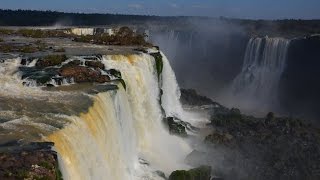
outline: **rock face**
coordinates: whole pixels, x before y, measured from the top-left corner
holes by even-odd
[[[68,66],[60,69],[59,72],[63,77],[74,78],[75,82],[79,83],[84,82],[95,82],[102,83],[107,82],[111,79],[106,75],[101,75],[101,72],[97,70],[82,66]]]
[[[201,167],[189,170],[190,171],[183,170],[179,170],[172,172],[173,173],[169,176],[169,180],[210,180],[211,176],[211,167],[209,166],[201,166]]]
[[[32,143],[27,145],[20,145],[16,144],[12,146],[8,147],[1,146],[0,155],[0,179],[12,180],[17,179],[35,179],[58,180],[62,180],[62,177],[58,167],[58,164],[56,152],[52,151],[51,148],[53,145],[53,143]]]

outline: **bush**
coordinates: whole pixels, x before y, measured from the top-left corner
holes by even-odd
[[[46,56],[40,59],[36,64],[37,67],[44,67],[60,65],[63,62],[67,60],[67,59],[66,55],[49,55],[47,56]]]

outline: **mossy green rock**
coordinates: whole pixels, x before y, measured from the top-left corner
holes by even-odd
[[[60,65],[60,64],[68,59],[66,56],[67,55],[50,55],[43,57],[39,59],[39,60],[36,64],[37,67],[46,67]]]
[[[163,70],[163,61],[162,57],[163,58],[160,52],[156,53],[151,53],[150,55],[154,57],[156,62],[156,68],[158,75],[159,78]]]
[[[201,166],[201,167],[189,170],[190,171],[183,170],[179,170],[172,172],[173,173],[169,176],[169,180],[210,180],[211,176],[211,167],[209,166]]]

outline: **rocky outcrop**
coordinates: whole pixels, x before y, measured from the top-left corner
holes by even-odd
[[[46,67],[53,66],[61,65],[61,63],[67,60],[67,56],[65,55],[50,55],[43,57],[38,60],[36,64],[36,67],[40,67],[42,68]]]
[[[171,134],[173,134],[185,137],[186,135],[187,137],[187,134],[185,126],[184,126],[181,124],[175,121],[173,117],[169,117],[168,116],[167,121],[169,128],[170,135]]]
[[[201,167],[189,170],[188,171],[184,170],[179,170],[172,172],[170,176],[169,175],[169,180],[210,180],[211,178],[211,167],[209,166],[201,166]]]
[[[181,95],[180,100],[182,103],[183,104],[193,106],[213,105],[216,105],[221,106],[221,105],[215,102],[209,98],[198,94],[195,89],[181,89]]]
[[[110,81],[110,78],[106,75],[101,75],[101,72],[97,70],[90,68],[82,66],[66,66],[68,67],[64,67],[59,70],[60,75],[64,77],[73,78],[75,82],[79,83],[86,82],[95,82],[102,83]]]
[[[20,143],[13,143],[4,145],[0,145],[0,179],[4,179],[8,180],[12,179],[35,179],[58,180],[62,180],[62,176],[59,170],[57,157],[56,152],[52,151],[51,148],[53,145],[53,143],[32,143],[24,145],[18,144]]]
[[[105,66],[102,62],[98,61],[86,61],[85,64],[86,66],[95,68],[104,69],[105,69]]]

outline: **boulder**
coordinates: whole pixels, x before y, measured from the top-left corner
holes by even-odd
[[[102,70],[105,69],[105,66],[102,62],[98,61],[87,61],[86,60],[85,65],[90,67],[102,69]]]
[[[71,61],[65,65],[64,64],[64,68],[66,66],[77,66],[81,65],[81,61],[79,60],[75,60]]]
[[[60,69],[59,72],[61,75],[61,76],[65,77],[74,78],[75,82],[79,83],[86,82],[93,82],[104,83],[110,81],[110,78],[106,75],[101,75],[101,72],[87,67],[79,66],[72,66],[68,67],[68,66]]]

